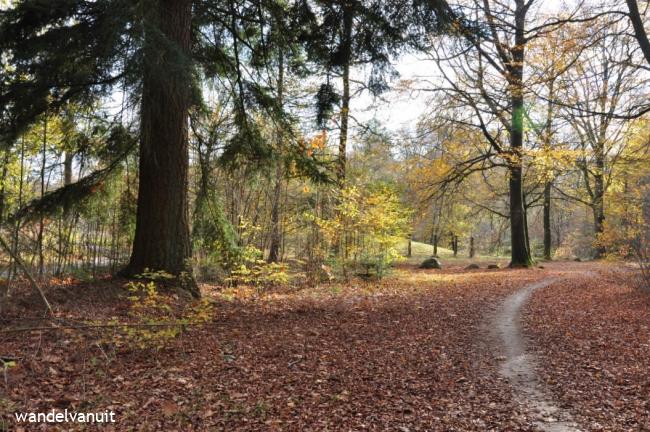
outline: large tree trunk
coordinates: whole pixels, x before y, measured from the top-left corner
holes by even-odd
[[[549,181],[545,183],[543,205],[543,232],[544,254],[544,258],[547,260],[551,260],[552,245],[551,224],[551,194],[552,182]]]
[[[276,173],[271,214],[271,231],[268,262],[278,262],[280,259],[280,248],[282,239],[281,232],[280,213],[283,172],[281,163],[278,160],[276,168]],[[278,62],[277,102],[281,108],[283,104],[284,66],[284,55],[280,52]],[[279,148],[282,144],[283,138],[281,125],[276,133]]]
[[[190,270],[191,249],[189,232],[187,183],[188,179],[188,112],[191,101],[191,64],[190,60],[192,0],[159,0],[147,13],[145,24],[144,73],[141,109],[141,134],[139,164],[139,186],[134,244],[130,261],[124,273],[133,275],[140,273],[146,268],[153,270],[162,270],[174,275]],[[190,283],[190,291],[195,295],[199,294],[194,283]]]
[[[524,109],[523,90],[523,72],[525,39],[524,35],[525,13],[522,2],[517,3],[515,46],[511,49],[512,61],[509,67],[510,73],[509,86],[512,106],[510,140],[510,146],[513,156],[509,166],[510,175],[509,182],[509,190],[511,237],[511,267],[527,267],[531,265],[532,261],[528,247],[526,222],[523,193],[523,165],[522,161]]]

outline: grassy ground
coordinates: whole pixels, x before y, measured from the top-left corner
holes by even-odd
[[[479,265],[484,266],[497,263],[501,265],[506,265],[509,261],[509,257],[484,255],[477,254],[473,259],[467,257],[468,251],[463,250],[459,251],[458,256],[454,258],[452,249],[442,247],[438,247],[438,256],[444,266],[454,266],[452,267],[466,266],[471,263],[475,263]],[[408,241],[404,240],[398,247],[399,250],[406,258],[406,263],[415,265],[420,263],[433,255],[433,246],[429,244],[413,241],[411,247],[412,254],[410,258],[406,257],[408,247]]]

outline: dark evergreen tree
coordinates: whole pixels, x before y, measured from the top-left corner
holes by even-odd
[[[436,0],[425,2],[418,0],[342,0],[309,2],[305,0],[302,4],[301,15],[305,32],[303,36],[311,60],[322,67],[326,80],[321,86],[317,96],[317,122],[322,126],[331,117],[334,105],[340,104],[338,123],[340,131],[336,171],[338,183],[343,183],[346,175],[346,154],[349,129],[351,92],[350,85],[350,69],[357,66],[370,66],[370,72],[363,86],[374,95],[378,95],[388,89],[389,80],[397,76],[390,60],[410,46],[420,46],[422,38],[434,32],[444,31],[452,16],[445,1]],[[332,82],[332,78],[340,78],[342,92],[338,93]]]
[[[245,2],[146,0],[137,2],[121,0],[84,1],[80,0],[25,0],[17,2],[1,16],[0,29],[1,67],[5,72],[0,90],[0,142],[7,147],[42,113],[56,111],[69,102],[87,106],[119,89],[126,92],[140,105],[140,180],[135,238],[131,260],[124,273],[136,274],[147,268],[167,271],[175,275],[187,270],[191,253],[188,217],[187,179],[188,166],[187,129],[189,110],[201,107],[201,92],[195,78],[220,80],[233,94],[231,101],[235,130],[222,150],[221,159],[228,163],[261,163],[273,156],[273,146],[265,142],[251,117],[255,112],[263,110],[279,122],[283,120],[283,111],[272,96],[272,87],[261,85],[258,74],[251,74],[257,65],[264,64],[266,45],[258,43],[265,26],[264,11],[281,17],[285,3],[273,0],[254,0]],[[322,171],[303,157],[300,167],[316,176],[322,176]],[[91,175],[82,185],[98,178]],[[295,151],[294,156],[301,159],[301,152]],[[72,184],[67,191],[78,191]],[[246,61],[252,68],[241,67]]]

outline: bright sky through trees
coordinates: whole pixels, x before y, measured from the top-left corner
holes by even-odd
[[[434,62],[425,58],[421,55],[407,54],[393,62],[395,68],[400,75],[394,83],[398,89],[392,89],[386,94],[382,96],[382,100],[375,101],[373,97],[366,92],[353,100],[352,105],[356,119],[363,123],[376,118],[380,124],[393,131],[406,128],[413,127],[418,120],[422,113],[437,108],[428,104],[432,94],[426,91],[405,90],[399,85],[399,81],[412,81],[415,88],[429,87],[433,84],[441,82]],[[545,14],[554,14],[560,11],[574,11],[578,4],[588,5],[592,0],[581,1],[577,0],[544,0],[537,9],[539,18]],[[358,68],[355,71],[355,76],[361,77],[368,72]],[[430,84],[422,86],[417,85],[418,81],[426,81]],[[593,5],[602,5],[600,1],[593,1]]]

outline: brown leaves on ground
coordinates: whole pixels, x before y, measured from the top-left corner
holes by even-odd
[[[401,272],[379,284],[360,282],[350,285],[326,285],[297,292],[277,293],[260,296],[243,289],[214,294],[219,301],[214,322],[206,328],[188,331],[170,348],[160,352],[120,354],[109,361],[89,336],[80,342],[60,333],[22,334],[4,337],[3,352],[23,357],[3,397],[4,412],[48,410],[65,399],[68,409],[92,411],[116,410],[116,430],[365,430],[483,430],[507,426],[526,431],[527,419],[516,411],[508,385],[497,376],[494,356],[479,342],[484,308],[541,272],[479,272],[456,274],[453,269],[441,273],[410,270]],[[118,312],[105,309],[83,312],[106,317]],[[74,309],[71,302],[58,306],[68,314]]]
[[[54,408],[89,412],[115,410],[117,422],[112,430],[173,431],[256,430],[329,431],[535,430],[514,399],[509,384],[498,375],[498,354],[486,340],[486,317],[506,295],[532,281],[546,277],[550,270],[463,271],[457,268],[441,271],[421,271],[403,268],[381,283],[356,282],[346,285],[325,285],[293,292],[276,292],[259,295],[253,290],[205,290],[217,300],[214,321],[204,328],[190,329],[168,348],[157,352],[137,351],[110,356],[94,343],[93,334],[80,337],[62,332],[2,335],[0,354],[21,357],[17,367],[10,369],[7,386],[0,385],[0,411],[8,415],[16,411],[42,411]],[[550,313],[553,304],[538,304],[540,296],[570,287],[557,287],[535,296],[535,312],[539,309],[546,334],[535,336],[549,343],[561,344],[565,331],[574,331],[569,321],[556,331]],[[111,316],[120,314],[120,304],[112,300],[102,306],[89,301],[76,309],[79,315]],[[599,367],[602,357],[594,329],[589,349],[580,360]],[[619,360],[635,380],[642,362],[636,355],[648,352],[641,349]],[[558,375],[544,376],[548,380],[578,379],[560,368],[577,353],[556,354]],[[642,326],[633,324],[620,347],[642,337]],[[70,318],[75,312],[75,301],[57,304],[58,311]],[[648,388],[632,387],[626,401],[639,401],[638,392]],[[585,311],[568,297],[566,311]],[[597,388],[593,381],[563,391]],[[605,405],[597,421],[606,427]],[[604,400],[592,393],[594,408]],[[80,425],[67,424],[63,429],[83,429]],[[626,425],[618,417],[608,424]],[[565,400],[569,403],[579,402],[578,396]],[[626,408],[631,415],[640,405]],[[625,321],[618,321],[619,330],[625,329]],[[32,430],[53,430],[45,425]],[[587,378],[596,372],[585,368]],[[567,319],[558,309],[558,320]],[[621,306],[633,308],[633,302]]]
[[[569,407],[577,421],[590,431],[650,431],[650,296],[632,287],[630,274],[611,267],[582,265],[577,267],[586,271],[568,274],[571,283],[560,283],[536,292],[527,308],[526,323],[532,341],[530,345],[541,357],[538,373],[562,403]]]

